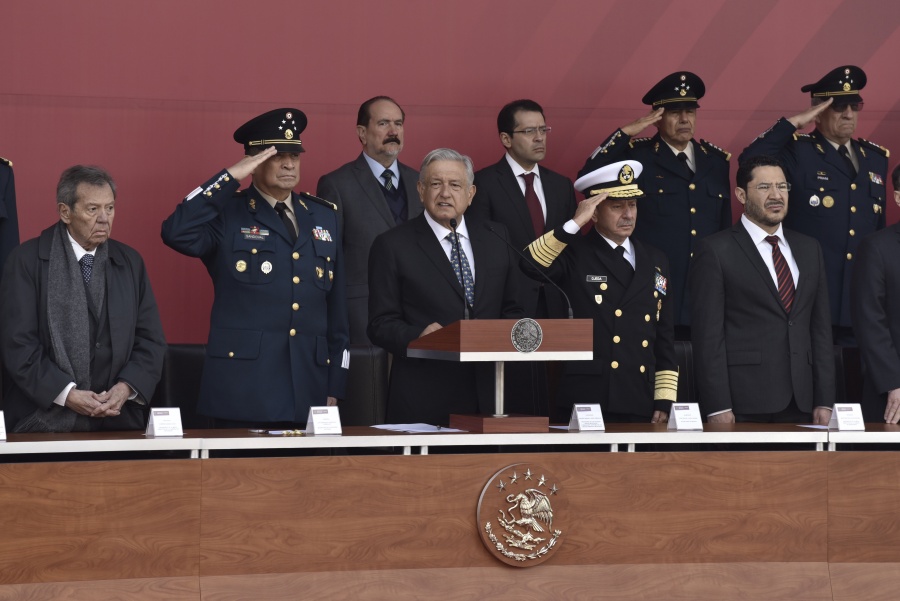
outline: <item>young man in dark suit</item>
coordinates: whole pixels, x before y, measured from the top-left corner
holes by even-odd
[[[475,193],[473,168],[470,158],[449,149],[438,149],[429,153],[423,161],[417,188],[425,213],[382,234],[374,241],[369,258],[369,337],[375,343],[393,354],[387,413],[388,423],[422,422],[446,424],[450,413],[488,412],[493,407],[494,367],[491,363],[461,363],[410,358],[406,356],[409,342],[464,318],[466,304],[471,319],[519,318],[524,315],[517,296],[518,260],[503,241],[486,228],[484,222],[471,222],[463,217]],[[501,224],[490,224],[502,238],[508,236]],[[458,234],[458,246],[454,243],[453,234]]]
[[[791,189],[779,160],[759,155],[742,163],[737,173],[735,193],[745,212],[733,227],[703,239],[693,257],[689,279],[692,302],[692,346],[701,406],[710,422],[828,423],[835,396],[834,367],[828,294],[822,251],[816,240],[781,227],[788,210],[788,194]]]

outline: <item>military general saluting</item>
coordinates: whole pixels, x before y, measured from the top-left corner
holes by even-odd
[[[293,191],[299,180],[300,154],[304,151],[300,137],[308,122],[304,113],[294,107],[273,110],[252,119],[234,132],[234,140],[243,145],[246,156],[226,170],[221,171],[189,194],[162,226],[163,242],[182,254],[202,259],[212,279],[215,292],[198,411],[216,419],[217,427],[290,427],[306,422],[309,407],[335,403],[343,396],[349,359],[344,269],[335,205],[314,196]],[[239,191],[239,181],[252,174],[252,185]]]

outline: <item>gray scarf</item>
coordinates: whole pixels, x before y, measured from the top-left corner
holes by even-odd
[[[90,339],[90,324],[89,303],[97,316],[101,315],[106,292],[106,272],[108,260],[108,245],[104,243],[98,246],[95,254],[90,283],[86,286],[68,236],[65,224],[60,221],[52,236],[49,266],[47,300],[47,317],[51,340],[51,359],[59,368],[70,376],[80,390],[91,390]],[[16,425],[16,432],[69,432],[89,429],[90,418],[53,403],[49,409],[39,409]]]

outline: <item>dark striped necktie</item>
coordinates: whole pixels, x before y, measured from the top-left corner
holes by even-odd
[[[772,245],[772,256],[777,279],[779,296],[786,312],[790,313],[794,299],[795,289],[792,275],[787,263],[779,247],[779,240],[777,236],[768,236],[764,239]]]

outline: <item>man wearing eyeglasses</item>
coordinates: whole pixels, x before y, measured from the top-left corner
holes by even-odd
[[[776,155],[784,163],[793,191],[792,209],[785,223],[788,227],[817,239],[823,248],[835,341],[840,344],[853,344],[850,303],[852,270],[860,243],[865,236],[885,226],[885,210],[888,150],[865,139],[852,139],[863,103],[860,93],[867,83],[866,74],[859,67],[848,65],[832,70],[816,83],[803,86],[800,91],[811,93],[811,108],[790,118],[782,118],[750,144],[741,155],[741,160],[757,155]],[[814,121],[816,129],[809,134],[800,133],[801,129]]]
[[[729,229],[712,235],[699,243],[691,264],[689,279],[692,302],[692,347],[701,407],[710,422],[803,423],[828,424],[835,396],[834,364],[827,288],[822,249],[815,239],[782,227],[792,189],[778,158],[757,155],[741,163],[736,176],[735,196],[744,207],[742,218]]]
[[[634,237],[660,249],[669,257],[671,268],[670,292],[675,303],[676,340],[689,339],[690,307],[686,284],[690,258],[698,241],[711,234],[731,226],[732,220],[729,171],[730,154],[704,140],[694,141],[698,102],[705,94],[705,85],[700,77],[686,70],[668,75],[652,87],[641,100],[645,104],[651,106],[652,112],[616,130],[592,153],[579,173],[579,178],[605,165],[628,159],[638,160],[644,167],[643,186],[646,196],[639,200],[641,218],[634,231]],[[651,124],[658,129],[655,136],[647,138],[635,138]]]
[[[509,103],[502,108],[497,119],[499,139],[506,151],[499,162],[475,173],[476,193],[468,213],[471,220],[488,220],[502,223],[508,230],[512,244],[522,250],[536,239],[566,222],[576,209],[575,192],[571,180],[538,164],[546,158],[548,138],[552,129],[546,124],[542,106],[533,100],[521,99]],[[546,414],[548,396],[543,365],[526,362],[515,366],[507,365],[507,409],[515,413]],[[520,299],[528,318],[565,318],[568,312],[564,299],[556,290],[526,277],[520,271],[518,279]]]

